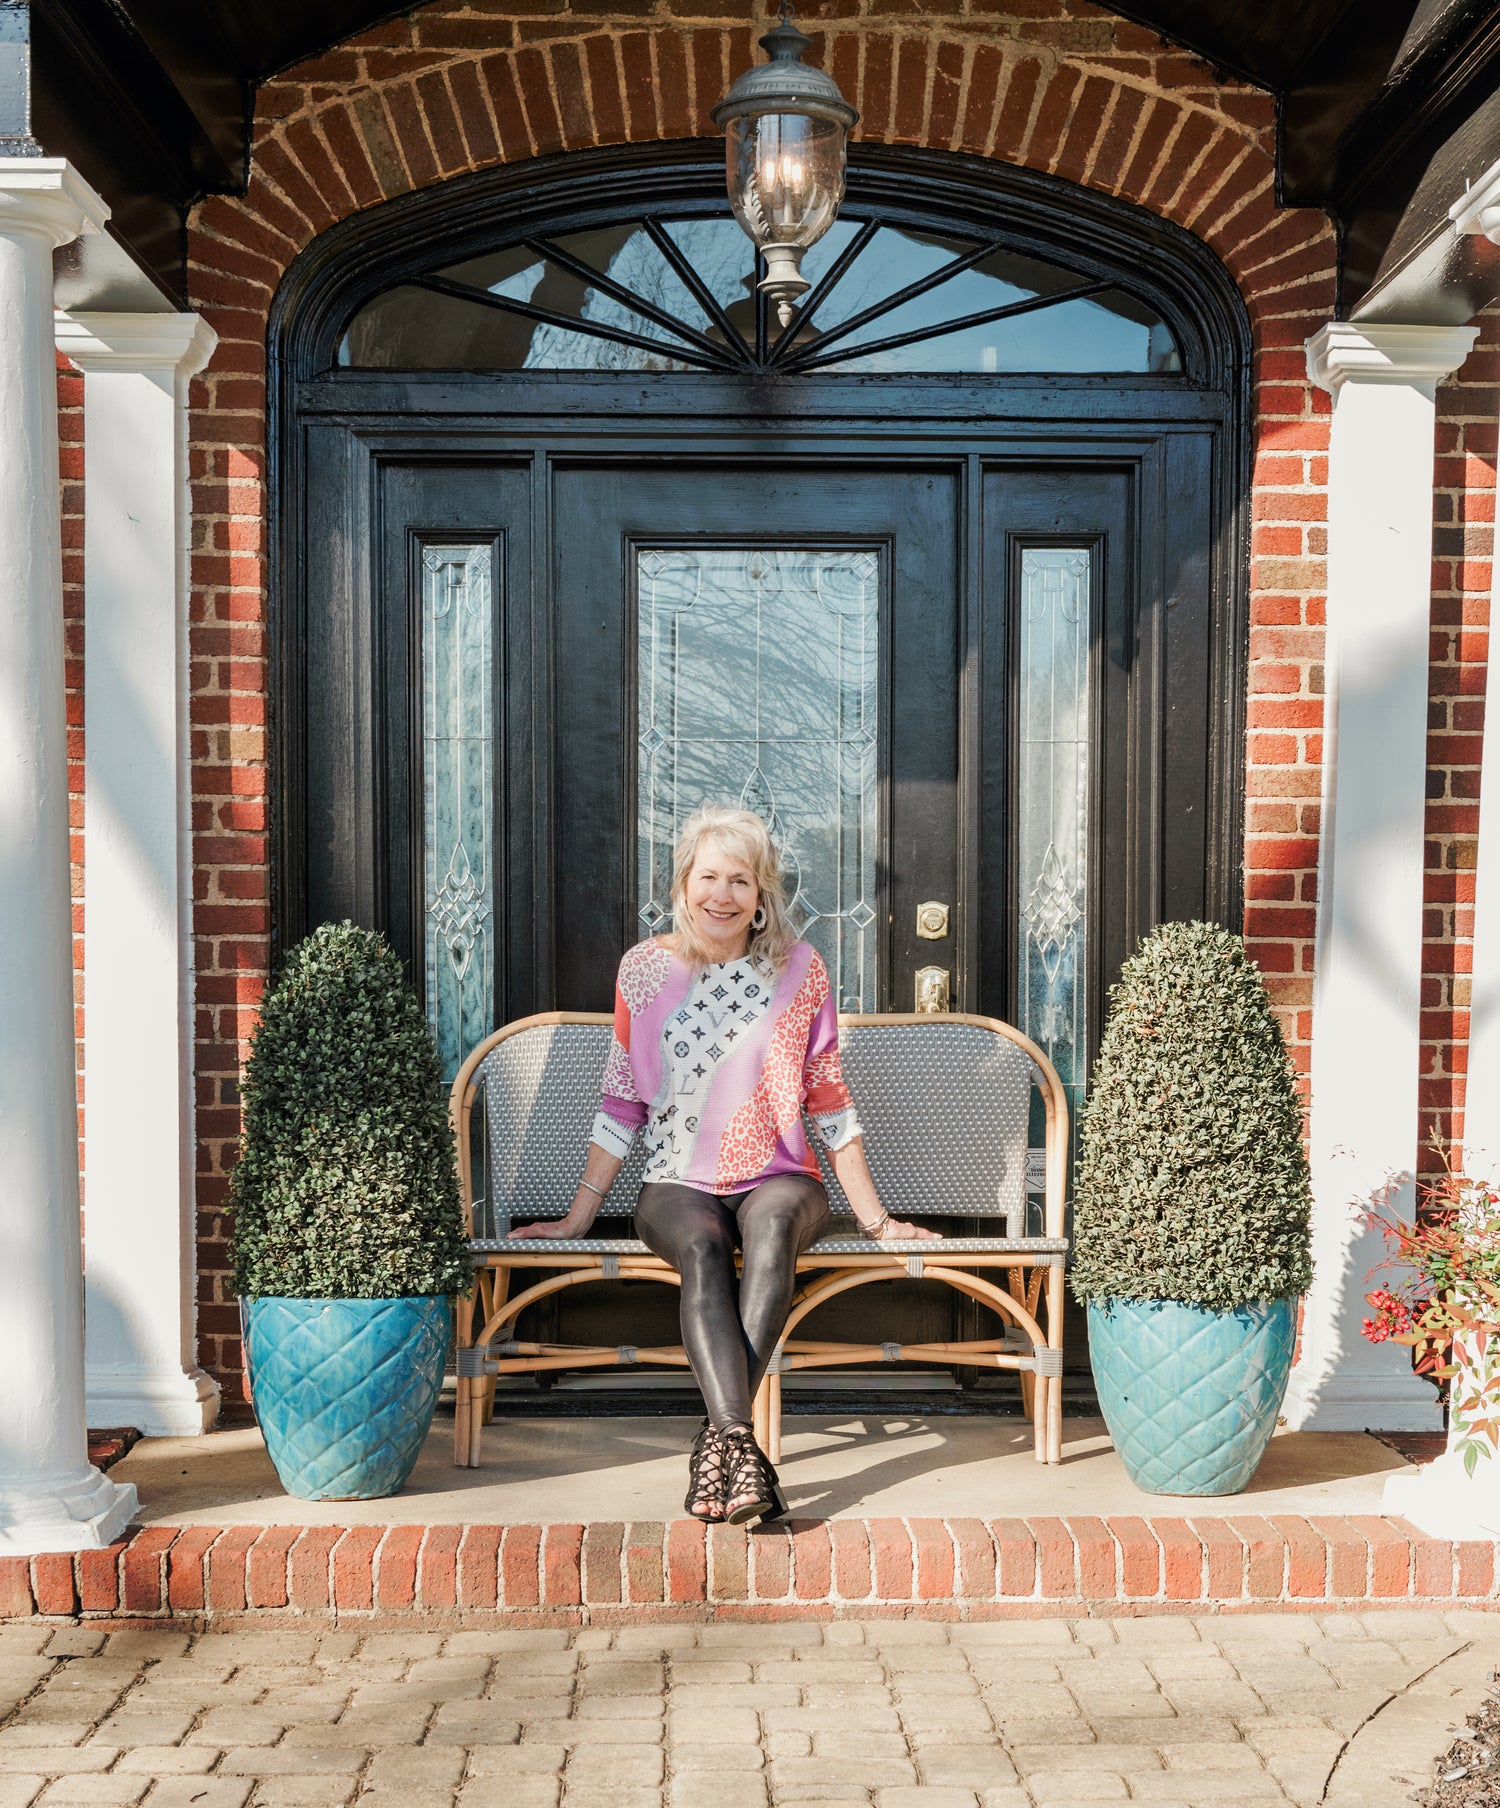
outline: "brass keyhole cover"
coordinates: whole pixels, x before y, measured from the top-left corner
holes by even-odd
[[[920,939],[942,939],[949,934],[949,905],[939,901],[928,901],[917,905],[917,933]]]

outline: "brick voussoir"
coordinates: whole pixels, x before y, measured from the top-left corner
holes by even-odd
[[[108,1620],[115,1625],[385,1619],[435,1625],[575,1625],[734,1619],[913,1617],[984,1620],[1073,1614],[1124,1615],[1425,1607],[1500,1608],[1500,1580],[1490,1545],[1431,1539],[1401,1519],[1372,1516],[1141,1517],[794,1521],[754,1530],[682,1520],[584,1525],[146,1528],[103,1550],[0,1559],[0,1621]]]

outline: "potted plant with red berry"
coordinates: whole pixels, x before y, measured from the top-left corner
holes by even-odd
[[[1371,1220],[1387,1239],[1389,1281],[1365,1294],[1372,1314],[1363,1321],[1364,1335],[1373,1342],[1395,1341],[1413,1348],[1416,1372],[1428,1374],[1447,1389],[1449,1429],[1446,1459],[1472,1479],[1480,1463],[1500,1460],[1500,1191],[1451,1168],[1442,1145],[1434,1141],[1445,1168],[1439,1180],[1421,1187],[1418,1214],[1410,1221],[1376,1211]]]

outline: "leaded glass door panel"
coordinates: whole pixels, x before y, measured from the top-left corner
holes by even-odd
[[[606,1003],[620,950],[668,925],[671,848],[681,821],[701,801],[740,802],[764,815],[781,845],[800,925],[824,956],[846,1010],[910,1009],[916,971],[938,945],[915,937],[917,902],[955,898],[959,759],[960,478],[955,471],[838,470],[826,464],[812,470],[563,467],[554,476],[554,516],[571,524],[554,542],[558,705],[555,833],[556,909],[558,1005],[592,1009]]]
[[[793,922],[824,958],[841,1010],[874,1010],[878,970],[878,889],[881,555],[871,548],[706,547],[636,552],[637,730],[636,742],[637,918],[643,936],[672,928],[671,889],[675,840],[687,816],[705,799],[738,804],[765,820],[780,850]]]

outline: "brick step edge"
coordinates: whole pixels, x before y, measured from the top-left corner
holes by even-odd
[[[146,1527],[122,1542],[96,1551],[0,1559],[0,1618],[208,1619],[218,1616],[501,1615],[511,1624],[695,1618],[906,1614],[975,1619],[1006,1616],[1456,1605],[1500,1607],[1495,1544],[1430,1539],[1402,1520],[1379,1517],[1116,1518],[795,1520],[751,1532],[692,1521],[535,1525]]]

